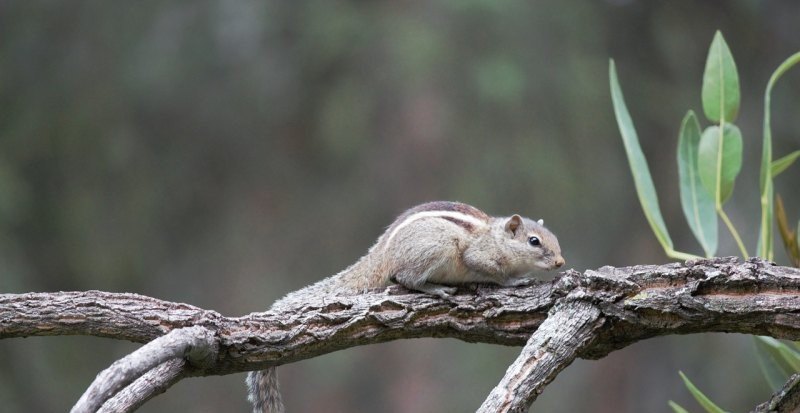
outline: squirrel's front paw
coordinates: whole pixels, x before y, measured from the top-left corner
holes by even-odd
[[[523,278],[510,278],[502,285],[508,287],[513,287],[528,286],[537,282],[534,278],[525,277]]]

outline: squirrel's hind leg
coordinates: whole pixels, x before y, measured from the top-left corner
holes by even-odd
[[[433,283],[427,281],[430,277],[431,270],[420,272],[409,269],[406,269],[399,271],[391,277],[393,281],[409,289],[426,293],[438,296],[441,298],[445,298],[455,293],[457,289],[456,287],[450,287],[439,284]]]

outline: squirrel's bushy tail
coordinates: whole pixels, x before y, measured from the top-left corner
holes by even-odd
[[[284,408],[280,393],[276,368],[271,367],[261,371],[254,371],[249,373],[246,380],[248,388],[248,399],[253,405],[253,413],[284,413]]]

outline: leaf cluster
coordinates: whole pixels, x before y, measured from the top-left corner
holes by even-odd
[[[678,136],[677,160],[679,173],[681,206],[688,224],[707,257],[715,256],[718,246],[718,217],[725,223],[745,260],[750,256],[737,230],[723,209],[733,192],[736,179],[742,167],[743,143],[742,133],[735,123],[740,107],[740,88],[737,68],[731,52],[721,33],[717,30],[710,46],[704,71],[701,95],[703,114],[711,124],[703,130],[695,112],[690,109],[683,119]],[[782,199],[773,193],[773,180],[800,157],[800,149],[773,161],[770,119],[770,94],[778,79],[792,67],[800,63],[800,51],[787,59],[775,70],[767,85],[764,98],[764,115],[760,185],[761,216],[757,254],[769,260],[774,259],[772,225],[774,215],[783,244],[794,266],[800,267],[800,221],[795,230],[789,225]],[[656,237],[669,257],[676,259],[695,258],[695,255],[675,250],[660,211],[657,194],[630,115],[624,100],[613,59],[611,60],[609,77],[613,106],[639,199],[646,217]],[[788,345],[772,338],[759,337],[755,340],[757,353],[764,375],[775,390],[792,374],[800,371],[800,347],[794,343]],[[725,412],[700,391],[683,373],[679,372],[687,388],[707,413]],[[668,403],[675,413],[687,413],[686,409],[672,401]]]
[[[737,177],[742,167],[743,135],[735,123],[741,103],[738,71],[731,52],[719,30],[713,38],[706,61],[701,94],[703,113],[711,124],[703,129],[695,112],[689,109],[682,122],[678,136],[677,158],[679,174],[681,205],[688,224],[707,257],[715,256],[718,248],[718,217],[723,221],[737,245],[743,258],[749,258],[749,254],[740,235],[722,207],[732,195]],[[676,250],[670,237],[660,210],[657,193],[631,117],[625,102],[613,58],[610,62],[609,74],[612,102],[639,200],[649,224],[668,257],[676,259],[698,258],[697,255]],[[763,151],[760,173],[760,203],[762,207],[757,255],[767,259],[773,259],[772,226],[774,211],[773,179],[790,166],[800,155],[800,149],[773,162],[770,121],[770,95],[775,83],[789,69],[800,62],[800,51],[784,61],[772,75],[766,89],[764,103]],[[777,219],[781,235],[790,257],[799,256],[797,236],[800,231],[790,230],[784,214]]]

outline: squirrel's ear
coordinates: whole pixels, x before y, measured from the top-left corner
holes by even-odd
[[[509,218],[505,224],[505,230],[508,231],[513,234],[516,234],[517,230],[522,224],[522,218],[518,215],[516,214]]]
[[[544,225],[544,223],[543,219],[540,219],[537,221],[539,225]]]

